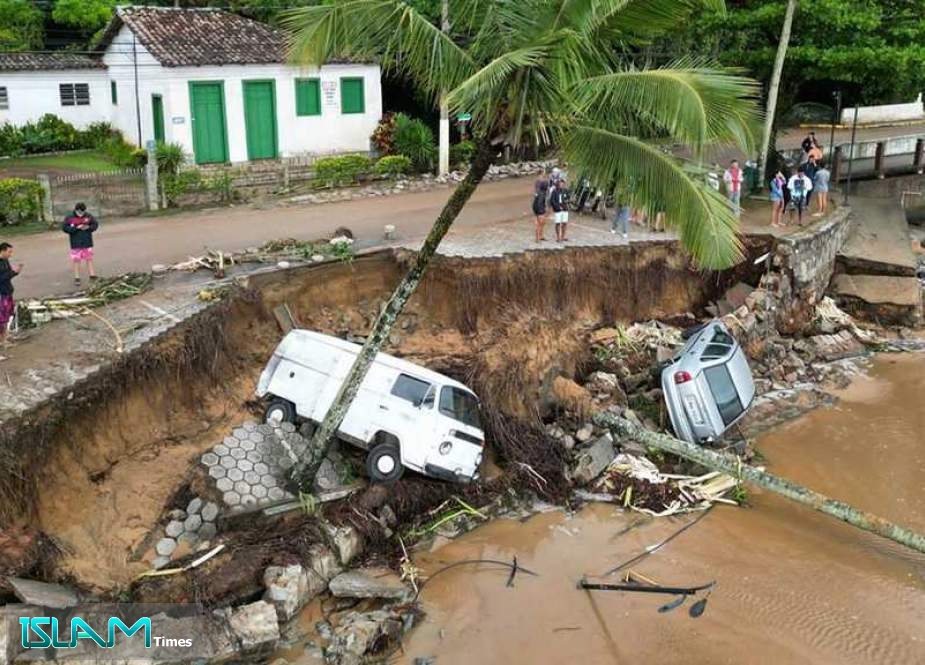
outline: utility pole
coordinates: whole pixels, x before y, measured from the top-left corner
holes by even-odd
[[[440,96],[439,144],[438,175],[446,175],[449,171],[449,154],[450,132],[449,113],[447,101],[447,90],[442,90]],[[442,0],[441,25],[441,31],[448,35],[450,29],[449,20],[449,0]]]
[[[835,99],[835,105],[830,134],[830,141],[828,147],[828,153],[826,161],[831,163],[831,160],[834,155],[834,139],[835,127],[839,120],[841,112],[841,105],[842,99],[841,94],[841,90],[837,90],[832,94]]]
[[[848,168],[847,179],[843,193],[843,206],[849,206],[849,190],[851,185],[852,175],[852,168],[855,155],[855,147],[857,123],[858,118],[859,106],[856,101],[853,116],[852,130],[850,148],[848,156]]]
[[[773,129],[781,77],[790,38],[793,18],[798,0],[788,0],[778,48],[768,92],[765,124],[762,142],[761,151],[758,157],[759,171],[759,184],[763,190],[765,185],[767,162],[767,158],[770,148],[770,142]]]

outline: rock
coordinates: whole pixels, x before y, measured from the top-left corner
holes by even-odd
[[[394,332],[389,335],[388,340],[390,345],[395,346],[399,346],[401,342],[401,336],[397,333]]]
[[[335,597],[344,598],[377,598],[398,600],[404,597],[409,590],[397,575],[386,569],[360,569],[346,572],[334,577],[329,584],[329,590]]]
[[[330,662],[338,662],[342,665],[356,665],[362,662],[362,658],[374,645],[378,648],[390,642],[397,642],[403,632],[403,623],[400,615],[388,610],[379,610],[374,612],[364,613],[349,613],[342,617],[339,625],[335,630],[331,643],[325,650],[326,659]]]
[[[351,526],[337,526],[327,523],[324,526],[325,531],[337,555],[339,562],[344,566],[349,565],[361,552],[363,548],[362,538],[358,530]],[[387,508],[391,511],[386,505],[383,510]],[[394,519],[394,511],[392,515]]]
[[[160,570],[166,566],[170,563],[170,558],[165,556],[158,556],[153,559],[152,564],[152,568],[156,570]]]
[[[185,511],[181,509],[174,509],[168,512],[168,516],[173,520],[182,522],[186,519],[187,515]]]
[[[675,350],[671,348],[663,346],[658,346],[656,350],[656,362],[660,364],[669,362],[674,356]]]
[[[627,400],[626,395],[620,385],[617,375],[600,371],[591,374],[585,387],[592,392],[597,393],[601,393],[621,404],[625,404]]]
[[[212,502],[206,502],[202,508],[201,513],[202,520],[205,522],[214,522],[217,518],[220,510],[218,505]]]
[[[566,435],[559,439],[559,443],[564,449],[568,451],[572,450],[575,446],[576,442],[575,438],[570,435]]]
[[[586,484],[598,477],[609,465],[615,457],[615,452],[611,436],[606,435],[598,438],[580,452],[571,473],[572,478],[576,483]]]
[[[77,605],[79,601],[76,591],[66,586],[12,577],[7,580],[14,593],[19,600],[26,604],[59,609],[69,608]]]
[[[393,509],[388,505],[384,505],[379,512],[379,521],[388,527],[394,527],[397,525],[398,521],[397,517]]]
[[[651,380],[651,376],[648,371],[630,375],[623,380],[626,387],[626,392],[631,393],[635,392],[647,384]]]
[[[176,538],[183,532],[184,528],[184,523],[173,519],[167,525],[165,528],[165,532],[166,536],[172,538]]]
[[[266,589],[264,600],[273,604],[280,621],[284,622],[293,618],[314,596],[318,590],[318,586],[311,583],[310,573],[300,565],[291,565],[286,567],[274,566],[268,567],[264,572],[264,585]]]
[[[177,541],[172,538],[161,538],[154,547],[158,555],[168,557],[177,549]]]
[[[262,648],[269,648],[275,646],[280,637],[277,614],[274,605],[262,600],[233,609],[229,621],[229,626],[242,651],[250,651]]]
[[[580,443],[584,443],[590,440],[594,433],[594,428],[592,424],[586,424],[577,431],[575,435],[575,439]]]
[[[198,537],[202,540],[210,540],[214,538],[217,534],[217,529],[214,523],[210,522],[205,522],[200,528],[198,532]]]
[[[309,569],[317,575],[324,583],[324,587],[332,579],[342,571],[337,556],[328,548],[322,545],[315,545],[311,551],[311,556],[309,564]]]
[[[559,440],[566,436],[565,430],[556,424],[552,423],[554,424],[547,425],[546,430],[547,434],[554,439]]]
[[[186,511],[189,516],[195,515],[199,513],[203,505],[202,499],[198,497],[191,499],[188,505]]]
[[[202,517],[198,514],[191,514],[184,522],[183,526],[186,532],[196,532],[202,524]]]

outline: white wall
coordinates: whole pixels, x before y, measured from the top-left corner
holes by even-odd
[[[46,113],[51,113],[78,127],[83,127],[93,122],[108,120],[111,105],[108,74],[105,69],[82,69],[78,70],[0,72],[0,86],[6,87],[9,104],[9,109],[0,110],[0,125],[7,122],[17,125],[36,120]],[[89,83],[90,106],[61,106],[58,83]]]
[[[152,94],[161,94],[164,104],[165,139],[169,142],[180,143],[191,156],[193,145],[190,117],[189,81],[223,81],[229,154],[230,162],[247,162],[246,136],[244,120],[243,81],[273,79],[276,83],[278,146],[281,157],[313,153],[369,150],[369,138],[382,114],[382,99],[379,67],[375,65],[327,65],[318,70],[282,65],[240,65],[170,68],[162,67],[140,44],[136,44],[138,63],[142,145],[153,138]],[[119,91],[119,106],[113,109],[112,120],[129,141],[137,143],[138,125],[135,107],[135,90],[131,32],[123,26],[104,56],[110,75],[117,83]],[[322,116],[297,117],[295,103],[295,79],[320,77],[323,85],[333,86],[333,96],[327,97],[322,90]],[[344,115],[340,111],[340,77],[362,76],[365,80],[365,113]]]
[[[923,104],[921,92],[917,99],[911,103],[858,107],[858,123],[862,124],[910,121],[918,121],[925,120],[925,108]],[[852,124],[854,119],[854,107],[842,109],[841,118],[842,124]]]

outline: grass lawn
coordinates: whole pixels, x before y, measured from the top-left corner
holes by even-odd
[[[57,155],[26,156],[0,160],[0,177],[7,176],[13,176],[26,177],[44,172],[96,172],[109,171],[118,168],[109,158],[99,151],[76,151]]]
[[[48,223],[37,222],[36,223],[9,225],[11,226],[0,226],[0,241],[6,241],[13,237],[29,235],[45,232],[51,229]]]

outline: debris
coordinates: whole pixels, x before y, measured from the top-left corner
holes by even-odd
[[[599,476],[613,461],[615,454],[612,438],[607,434],[596,439],[579,453],[571,472],[572,481],[583,484],[589,483]]]
[[[329,584],[329,590],[335,597],[344,598],[377,598],[397,600],[401,599],[408,593],[408,589],[397,575],[386,569],[360,569],[345,572],[335,577]]]
[[[287,334],[292,330],[299,327],[288,305],[288,304],[283,303],[273,309],[273,314],[283,334]]]
[[[26,604],[59,609],[63,609],[75,606],[80,602],[74,589],[61,585],[48,583],[12,577],[7,580],[17,598]]]
[[[229,621],[229,626],[238,644],[244,652],[275,645],[280,637],[277,613],[273,605],[263,600],[233,609]]]
[[[264,572],[264,585],[266,589],[264,600],[273,604],[281,621],[287,621],[294,617],[315,595],[325,588],[321,585],[313,584],[309,572],[300,565],[291,565],[287,566],[270,566]]]
[[[427,584],[438,576],[448,571],[462,566],[484,564],[495,565],[515,569],[521,573],[535,577],[539,577],[539,574],[517,564],[516,559],[510,562],[488,559],[473,559],[471,560],[464,560],[452,563],[432,573],[420,586],[414,600],[416,601],[424,589]]]

